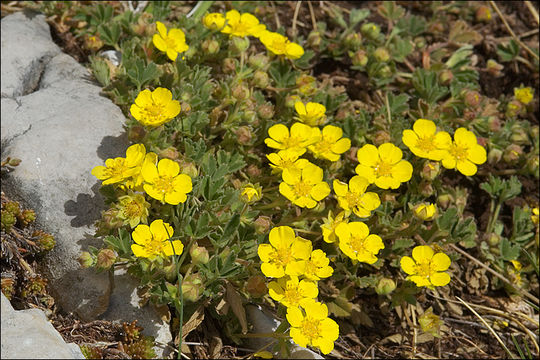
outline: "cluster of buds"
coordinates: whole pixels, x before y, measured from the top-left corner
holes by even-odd
[[[11,227],[17,224],[22,227],[25,227],[36,220],[36,215],[34,211],[30,209],[21,210],[20,204],[15,201],[8,201],[2,204],[1,217],[1,229],[7,232],[11,231]]]
[[[21,297],[25,298],[29,296],[40,295],[45,294],[47,282],[47,279],[43,278],[39,276],[35,276],[27,280],[27,282],[21,292]]]
[[[53,249],[56,243],[53,235],[52,235],[41,230],[37,230],[32,233],[32,238],[34,238],[34,240],[38,245],[41,251],[49,251]]]

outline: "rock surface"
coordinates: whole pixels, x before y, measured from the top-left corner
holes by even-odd
[[[46,257],[45,271],[48,277],[51,293],[62,310],[75,313],[85,321],[97,319],[107,311],[113,290],[114,308],[102,319],[132,321],[140,315],[139,324],[145,328],[144,333],[166,342],[173,337],[164,335],[170,326],[162,320],[154,309],[141,309],[116,296],[106,272],[99,274],[93,269],[81,269],[77,259],[82,250],[87,250],[88,245],[99,247],[102,241],[94,238],[94,223],[105,208],[102,198],[98,191],[100,183],[91,173],[92,168],[103,164],[106,158],[124,156],[128,143],[123,126],[125,119],[120,109],[108,99],[100,95],[101,87],[94,82],[88,70],[60,50],[53,42],[44,16],[20,12],[4,17],[1,21],[1,130],[2,160],[8,156],[22,159],[21,164],[2,181],[3,189],[8,195],[36,211],[38,224],[55,236],[56,246]],[[131,313],[135,318],[117,319],[116,315]],[[121,293],[130,292],[125,288],[118,288]],[[156,348],[159,357],[163,353]],[[129,286],[136,286],[132,281]]]
[[[47,319],[43,311],[36,309],[30,309],[17,311],[13,309],[9,301],[2,293],[1,296],[1,312],[2,316],[1,337],[1,358],[6,359],[77,359],[85,359],[79,347],[75,344],[66,344],[62,337]]]

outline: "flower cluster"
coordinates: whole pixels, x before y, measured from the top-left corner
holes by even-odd
[[[433,121],[422,119],[418,119],[413,125],[413,130],[408,129],[403,131],[402,141],[418,157],[425,158],[436,161],[440,161],[445,168],[450,169],[456,169],[463,174],[467,176],[473,176],[477,171],[477,165],[482,164],[487,160],[486,151],[482,146],[478,144],[477,139],[474,133],[464,128],[459,128],[455,131],[453,142],[451,137],[447,132],[441,131],[437,132],[436,127]]]
[[[208,28],[215,31],[219,31],[230,36],[235,37],[243,38],[248,36],[252,36],[259,39],[270,52],[279,56],[284,56],[290,59],[299,59],[304,53],[304,49],[299,44],[292,42],[285,36],[278,33],[267,30],[265,24],[260,24],[258,19],[250,13],[240,13],[235,9],[228,11],[225,15],[218,13],[208,13],[202,20],[204,25]]]
[[[318,347],[324,354],[328,354],[334,347],[334,341],[339,337],[339,327],[336,322],[328,317],[328,309],[326,305],[316,301],[318,290],[317,281],[323,278],[328,278],[333,274],[333,270],[329,265],[330,261],[324,252],[319,249],[313,250],[312,242],[296,235],[293,229],[287,226],[280,226],[272,229],[269,234],[269,244],[261,244],[258,248],[258,254],[262,262],[261,270],[265,276],[277,279],[270,282],[268,286],[270,297],[287,307],[287,319],[291,326],[290,335],[297,344],[304,347],[308,345]]]

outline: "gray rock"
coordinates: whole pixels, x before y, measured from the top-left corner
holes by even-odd
[[[172,335],[170,331],[168,323],[160,318],[159,311],[151,304],[146,304],[143,308],[139,304],[140,298],[137,293],[137,289],[138,281],[122,269],[117,269],[114,274],[113,281],[114,286],[110,298],[109,308],[100,318],[106,320],[118,322],[124,321],[129,322],[137,320],[137,325],[141,326],[145,329],[141,332],[148,336],[154,336],[155,340],[162,344],[166,344],[172,341]],[[167,358],[170,353],[169,348],[162,346],[155,346],[154,350],[158,358]]]
[[[8,299],[1,293],[1,312],[2,316],[1,337],[1,358],[20,359],[86,359],[77,345],[72,343],[66,344],[62,337],[47,319],[43,311],[36,309],[31,309],[16,311],[11,305]]]

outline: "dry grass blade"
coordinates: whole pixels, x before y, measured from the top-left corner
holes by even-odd
[[[540,22],[539,15],[535,8],[531,3],[530,1],[525,1],[525,3],[538,25],[539,24],[540,26]]]
[[[296,4],[296,5],[293,17],[292,28],[292,35],[293,39],[296,39],[297,31],[297,20],[299,12],[300,7],[302,3],[302,1],[298,1]]]
[[[307,2],[309,9],[312,23],[313,29],[313,30],[317,30],[316,16],[315,15],[313,7],[310,1],[307,1]]]
[[[516,358],[516,355],[513,354],[504,343],[502,340],[489,324],[481,317],[481,315],[476,312],[470,305],[460,298],[456,296],[457,299],[471,311],[474,315],[478,317],[490,332],[494,335],[497,340],[508,354],[510,358]]]

